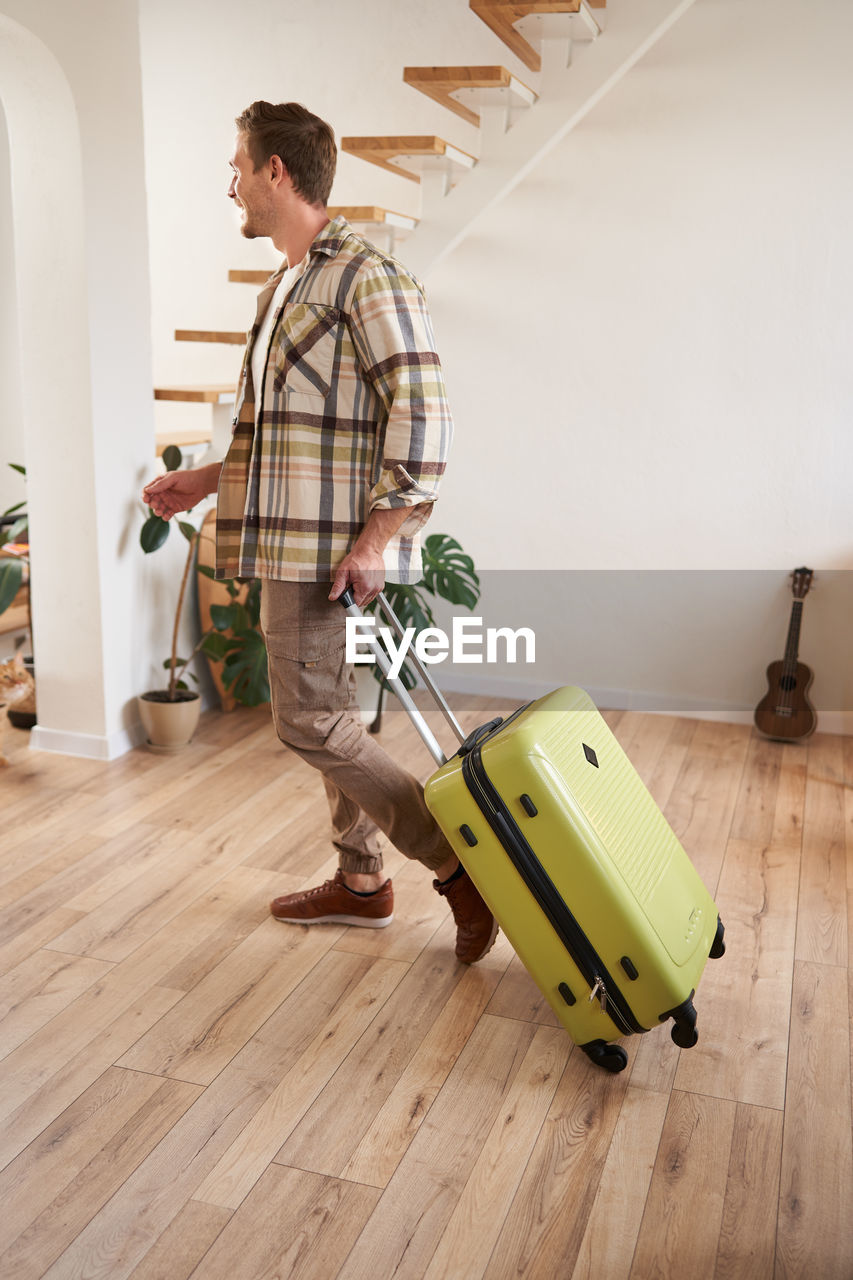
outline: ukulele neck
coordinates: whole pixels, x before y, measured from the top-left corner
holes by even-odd
[[[786,673],[792,674],[796,671],[803,606],[803,602],[799,600],[794,600],[789,626],[783,663]]]

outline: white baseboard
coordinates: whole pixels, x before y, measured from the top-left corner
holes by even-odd
[[[140,722],[128,730],[119,730],[109,735],[91,735],[51,729],[36,724],[30,732],[30,749],[105,761],[114,760],[144,742],[145,734]]]
[[[628,710],[725,723],[752,724],[755,708],[672,694],[620,689],[587,687],[587,691],[598,707],[616,710]],[[467,693],[477,696],[509,698],[521,703],[535,699],[551,691],[555,685],[539,681],[503,680],[483,676],[479,677],[457,676],[449,674],[439,682],[442,692]],[[853,736],[853,710],[830,710],[817,707],[818,732]]]

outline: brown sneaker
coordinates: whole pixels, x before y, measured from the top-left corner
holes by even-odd
[[[393,921],[393,896],[392,883],[389,878],[373,895],[362,896],[348,889],[339,868],[333,879],[306,891],[276,898],[270,905],[270,912],[276,920],[289,923],[312,924],[325,922],[375,928],[384,928]]]
[[[499,928],[498,924],[467,873],[464,869],[462,875],[448,883],[443,884],[437,880],[433,880],[433,886],[441,896],[446,896],[457,925],[455,954],[462,963],[471,964],[483,958],[493,946]]]

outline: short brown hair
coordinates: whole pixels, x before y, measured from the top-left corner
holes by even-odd
[[[337,156],[334,133],[330,126],[299,103],[272,104],[261,100],[251,104],[235,121],[239,132],[245,136],[247,149],[256,171],[274,155],[278,155],[287,170],[297,194],[309,204],[327,204],[335,174]]]

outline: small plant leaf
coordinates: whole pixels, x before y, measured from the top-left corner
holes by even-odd
[[[232,625],[232,605],[219,605],[215,604],[211,606],[211,621],[216,630],[221,632],[229,629]]]
[[[213,632],[204,639],[201,649],[207,656],[215,661],[222,661],[225,657],[230,647],[230,642],[228,638],[217,632]]]
[[[28,518],[24,516],[13,523],[6,532],[6,541],[10,543],[17,542],[21,534],[28,530]]]
[[[188,542],[192,542],[196,536],[198,531],[191,523],[184,521],[178,521],[178,526],[181,532]]]
[[[248,632],[252,630],[252,623],[248,612],[242,604],[234,603],[229,606],[231,617],[231,629],[236,633]]]
[[[11,560],[6,563],[0,564],[0,615],[11,605],[21,586],[23,578],[23,566],[19,561]]]
[[[152,513],[146,520],[140,532],[140,545],[146,554],[157,550],[164,544],[169,535],[169,523]]]
[[[215,570],[210,566],[198,564],[197,567],[198,573],[210,579],[215,580]]]
[[[175,471],[179,469],[182,463],[182,454],[180,449],[174,445],[169,445],[163,452],[162,458],[167,471]]]
[[[15,471],[26,477],[26,469],[23,465],[11,463],[7,464]]]

